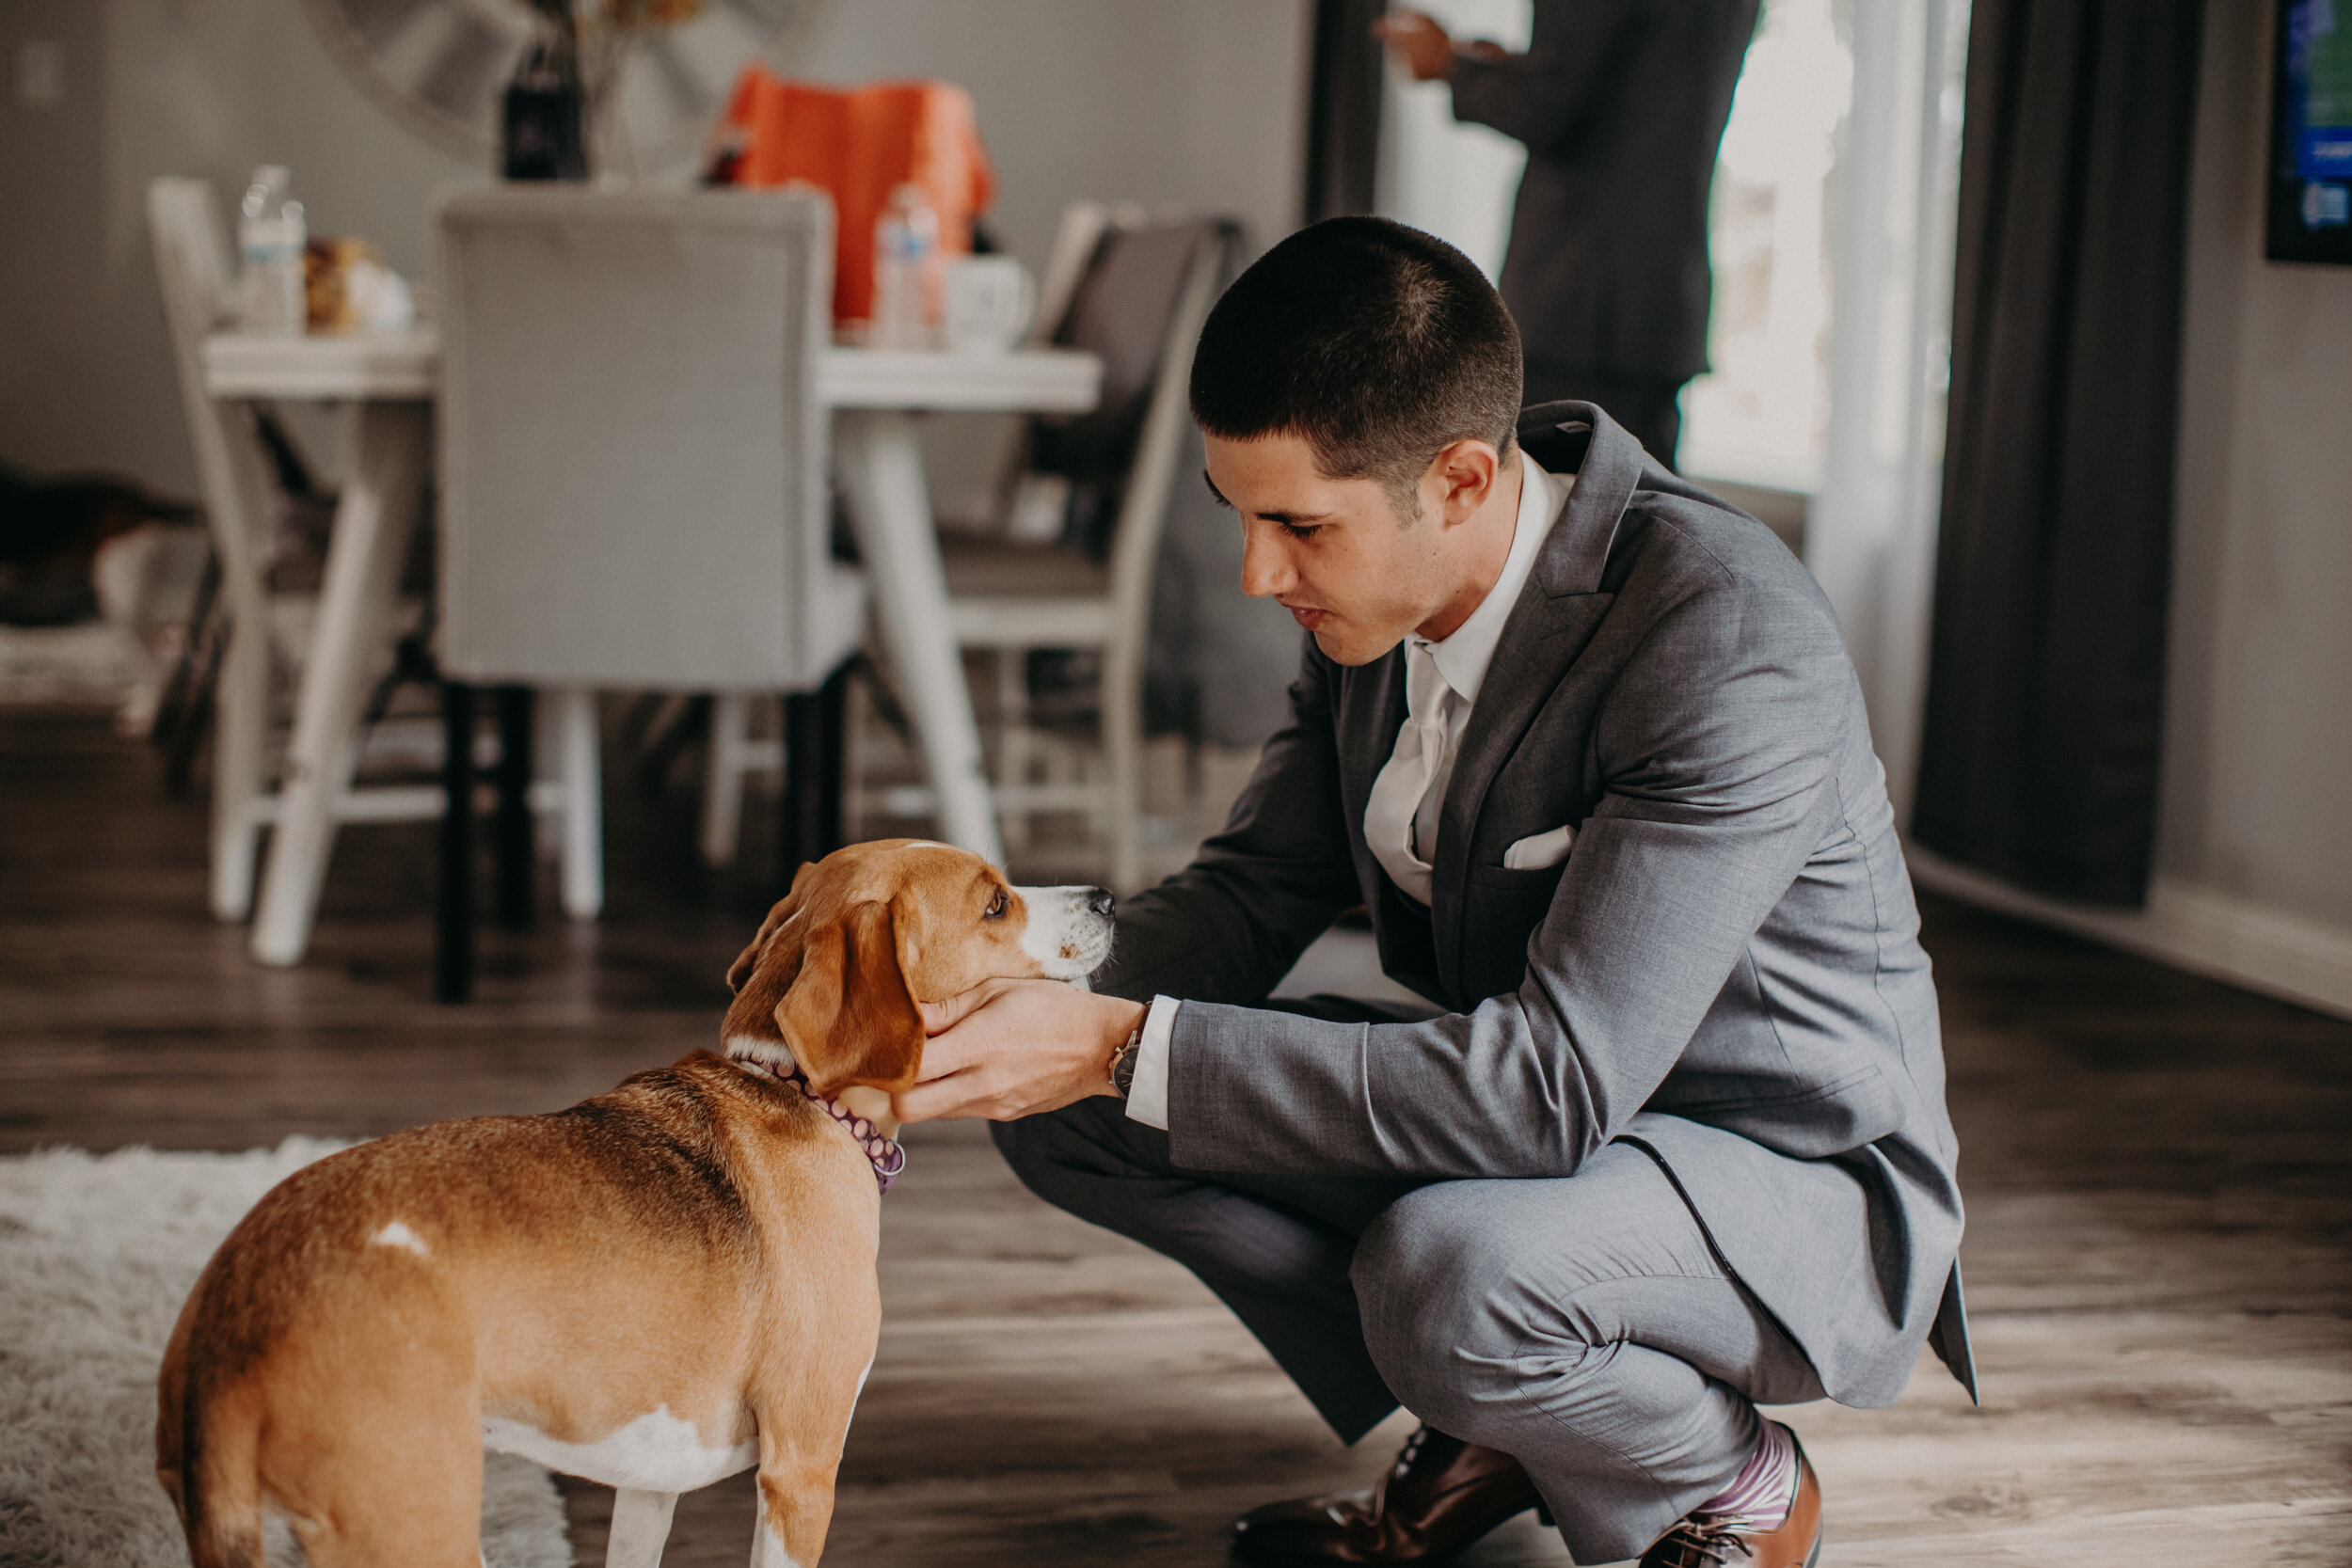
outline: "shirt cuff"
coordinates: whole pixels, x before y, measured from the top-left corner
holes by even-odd
[[[1136,1051],[1136,1066],[1126,1102],[1127,1117],[1164,1131],[1168,1127],[1168,1088],[1172,1030],[1180,1001],[1163,995],[1155,996],[1148,1011]]]

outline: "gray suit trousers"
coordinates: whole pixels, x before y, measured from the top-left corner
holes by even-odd
[[[1803,1352],[1724,1266],[1664,1169],[1639,1146],[1612,1144],[1569,1179],[1440,1180],[1214,1175],[1174,1167],[1166,1133],[1127,1118],[1120,1101],[1098,1098],[993,1130],[1008,1163],[1033,1192],[1068,1212],[1136,1240],[1190,1267],[1250,1329],[1344,1441],[1353,1442],[1402,1402],[1439,1431],[1513,1454],[1531,1474],[1579,1562],[1629,1559],[1737,1474],[1759,1433],[1755,1405],[1820,1400],[1823,1388]]]

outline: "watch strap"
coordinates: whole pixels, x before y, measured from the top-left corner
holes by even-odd
[[[1122,1045],[1115,1052],[1110,1065],[1109,1077],[1114,1089],[1121,1100],[1129,1098],[1136,1068],[1143,1030],[1142,1024],[1138,1023]]]

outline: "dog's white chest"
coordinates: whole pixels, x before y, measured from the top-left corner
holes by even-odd
[[[556,1470],[616,1487],[668,1493],[693,1491],[753,1466],[758,1455],[756,1439],[723,1449],[706,1446],[693,1424],[670,1414],[665,1404],[590,1443],[574,1443],[556,1439],[525,1423],[498,1417],[485,1417],[482,1435],[485,1447],[524,1457]]]

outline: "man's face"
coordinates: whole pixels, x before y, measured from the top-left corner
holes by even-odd
[[[1450,582],[1436,525],[1425,515],[1401,520],[1386,489],[1370,478],[1332,479],[1318,473],[1311,447],[1295,433],[1242,440],[1205,436],[1207,476],[1216,492],[1239,513],[1245,532],[1244,591],[1252,597],[1274,597],[1311,632],[1324,654],[1342,665],[1359,666],[1386,655],[1445,603]]]

